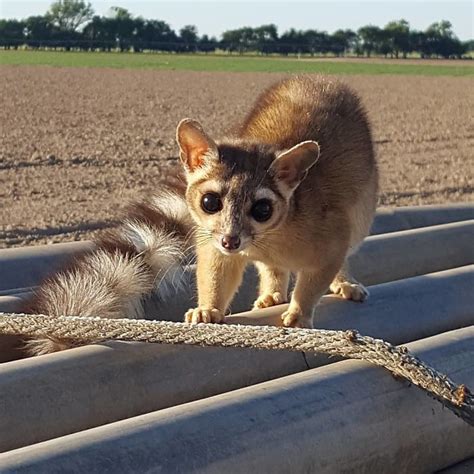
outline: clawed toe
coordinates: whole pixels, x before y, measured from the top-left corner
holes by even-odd
[[[287,327],[308,328],[312,328],[312,322],[311,318],[305,317],[301,312],[292,310],[286,310],[281,316],[283,326]]]
[[[261,295],[253,304],[253,309],[260,309],[269,307],[281,304],[286,302],[286,300],[280,292],[273,292],[275,293]]]
[[[350,300],[358,302],[362,302],[366,300],[369,296],[369,292],[362,284],[358,283],[343,282],[338,284],[337,287],[331,287],[332,292],[342,297],[347,300]]]
[[[185,322],[194,324],[203,323],[219,323],[223,322],[225,318],[223,314],[220,310],[216,309],[212,309],[194,308],[187,311],[185,315]]]

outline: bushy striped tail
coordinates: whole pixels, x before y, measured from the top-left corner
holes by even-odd
[[[173,286],[176,285],[176,270],[183,265],[186,258],[186,252],[190,245],[193,225],[184,197],[184,187],[163,188],[149,200],[133,204],[129,209],[123,224],[116,228],[105,231],[95,242],[95,248],[75,258],[64,268],[43,282],[23,309],[25,312],[55,316],[63,315],[86,316],[97,316],[107,318],[144,318],[143,300],[155,290],[162,295],[169,292],[171,279],[166,276],[173,276]],[[39,355],[58,351],[92,342],[60,340],[47,336],[43,338],[27,341],[26,348],[30,355]]]

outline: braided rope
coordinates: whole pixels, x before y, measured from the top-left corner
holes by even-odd
[[[474,426],[474,396],[465,385],[457,385],[448,378],[409,353],[406,347],[397,347],[385,341],[362,335],[353,330],[343,331],[289,328],[264,326],[201,324],[195,325],[165,321],[159,321],[81,317],[52,317],[41,315],[32,315],[0,313],[0,334],[21,335],[29,337],[51,337],[68,340],[101,342],[107,340],[137,341],[155,343],[250,348],[321,353],[366,361],[385,368],[396,376],[402,377],[425,391],[469,424]]]

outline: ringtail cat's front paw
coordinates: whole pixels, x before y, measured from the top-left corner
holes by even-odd
[[[353,282],[345,281],[343,282],[333,282],[330,287],[331,292],[344,298],[345,299],[359,302],[363,302],[368,298],[369,294],[368,290],[359,282]]]
[[[185,314],[185,322],[194,324],[201,323],[220,323],[224,322],[225,318],[224,313],[217,309],[207,309],[198,307],[198,308],[189,309]]]
[[[312,317],[305,316],[302,311],[295,309],[288,308],[288,310],[284,312],[281,316],[283,326],[288,327],[308,328],[311,329],[313,328]]]
[[[287,302],[286,298],[279,292],[271,293],[260,295],[254,303],[253,305],[253,309],[260,309],[269,307],[281,304]]]

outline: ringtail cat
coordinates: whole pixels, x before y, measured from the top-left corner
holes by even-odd
[[[148,201],[132,205],[121,227],[105,232],[96,242],[95,248],[74,260],[69,267],[44,281],[25,309],[29,312],[56,315],[119,317],[143,317],[142,299],[152,292],[157,281],[166,287],[166,274],[183,264],[189,246],[196,248],[198,305],[186,313],[185,320],[190,323],[221,323],[240,284],[245,267],[251,263],[257,267],[260,278],[259,293],[253,308],[262,308],[288,302],[290,273],[297,277],[288,308],[281,316],[283,326],[312,327],[313,310],[327,289],[347,299],[362,301],[368,296],[367,290],[351,276],[346,258],[356,250],[370,229],[376,205],[378,175],[369,123],[364,109],[357,94],[344,84],[332,78],[304,76],[287,79],[275,84],[261,94],[251,111],[236,130],[215,141],[196,120],[183,119],[177,127],[177,139],[186,184],[161,189]],[[42,354],[68,348],[77,342],[44,338],[27,342],[31,354]]]

